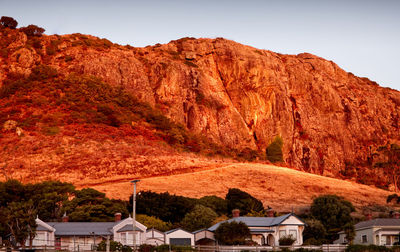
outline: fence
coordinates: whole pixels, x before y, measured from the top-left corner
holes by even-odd
[[[327,244],[320,246],[281,246],[277,247],[269,246],[211,246],[201,245],[193,246],[192,249],[196,251],[205,252],[233,252],[252,251],[256,252],[271,251],[280,251],[283,249],[287,249],[293,251],[300,248],[312,250],[321,250],[324,252],[344,252],[347,246],[346,245],[332,244]],[[32,249],[26,248],[26,251],[40,251],[47,252],[66,251],[70,251],[68,246],[62,246],[64,247],[56,246],[33,246]],[[0,252],[19,252],[22,250],[17,250],[9,248],[4,247],[0,247]],[[91,250],[77,250],[74,252],[87,252]],[[184,251],[184,247],[183,247],[178,251]],[[173,251],[170,247],[169,251]],[[189,251],[188,247],[185,247]]]

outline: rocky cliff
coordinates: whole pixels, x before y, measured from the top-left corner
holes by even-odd
[[[1,34],[0,87],[7,84],[7,79],[14,74],[29,76],[36,65],[44,64],[52,67],[65,76],[71,73],[95,76],[114,87],[122,89],[161,111],[175,122],[184,125],[189,131],[201,135],[218,144],[237,149],[249,148],[263,152],[276,135],[283,137],[283,151],[286,164],[310,172],[325,175],[338,176],[350,164],[362,167],[366,164],[376,148],[387,143],[400,143],[400,92],[382,87],[366,78],[357,77],[343,70],[333,62],[307,53],[295,55],[284,55],[243,45],[224,39],[200,39],[184,38],[165,44],[139,48],[115,45],[106,40],[79,34],[60,36],[29,37],[17,30],[2,29]],[[360,169],[358,173],[368,176],[368,171]],[[3,112],[3,123],[8,118]]]

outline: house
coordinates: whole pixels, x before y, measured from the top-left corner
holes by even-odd
[[[33,241],[33,246],[40,247],[54,247],[57,249],[66,249],[71,251],[90,250],[104,240],[110,239],[121,243],[124,245],[133,246],[133,220],[131,217],[121,220],[121,213],[116,213],[114,222],[68,222],[68,216],[64,215],[62,222],[44,222],[38,218],[36,220],[37,226],[36,235]],[[147,239],[147,227],[136,221],[136,244],[139,245],[146,243]]]
[[[383,218],[371,219],[364,221],[355,224],[355,238],[353,242],[355,244],[361,244],[368,245],[372,244],[379,245],[392,245],[396,242],[399,242],[400,224],[399,214],[396,214],[394,218]],[[339,239],[334,243],[347,243],[346,236],[343,231],[339,233]]]
[[[146,230],[146,244],[157,246],[160,245],[165,244],[165,234],[162,232],[156,229],[152,228]]]
[[[216,245],[216,240],[213,232],[208,230],[209,229],[202,229],[193,232],[194,236],[194,240],[196,245],[205,246],[212,246]]]
[[[165,233],[165,244],[178,245],[193,246],[195,245],[194,240],[194,234],[180,228],[178,228],[176,229],[170,230],[166,232]]]
[[[238,210],[233,210],[233,218],[216,224],[207,230],[213,232],[218,228],[221,223],[234,221],[239,222],[243,222],[249,227],[251,235],[251,239],[255,242],[260,245],[275,246],[279,246],[279,238],[284,237],[290,235],[296,240],[294,245],[303,245],[303,234],[305,223],[298,217],[295,214],[291,213],[277,217],[271,217],[274,215],[269,214],[270,217],[243,217],[239,216]]]

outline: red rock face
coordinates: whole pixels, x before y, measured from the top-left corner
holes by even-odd
[[[143,101],[160,108],[167,116],[184,125],[190,130],[203,135],[215,142],[238,149],[250,148],[264,151],[268,145],[276,135],[282,136],[284,143],[284,158],[287,164],[314,173],[337,176],[346,163],[365,163],[373,150],[384,143],[400,141],[400,92],[390,89],[381,87],[365,78],[360,78],[339,68],[335,63],[307,53],[296,55],[284,55],[264,50],[260,50],[223,39],[182,39],[165,44],[142,48],[129,48],[115,45],[109,48],[100,49],[92,46],[74,45],[79,39],[73,35],[63,36],[54,55],[41,56],[32,49],[19,49],[20,54],[28,60],[21,61],[10,57],[2,60],[0,76],[4,76],[13,71],[29,74],[30,69],[35,62],[50,64],[63,73],[75,72],[94,75],[115,86],[121,86]],[[50,46],[52,40],[61,39],[54,36],[41,38],[44,46]],[[26,43],[26,38],[19,34],[22,38],[16,40],[23,44]],[[72,58],[67,62],[67,56]]]

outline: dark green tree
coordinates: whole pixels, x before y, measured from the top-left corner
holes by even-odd
[[[321,222],[327,230],[328,234],[327,238],[332,241],[337,239],[337,232],[343,229],[345,225],[352,222],[351,213],[355,211],[355,209],[351,203],[336,195],[325,195],[317,197],[313,201],[311,208],[311,213],[313,217]]]
[[[308,244],[317,245],[323,244],[323,243],[326,238],[327,233],[325,228],[322,223],[318,220],[314,219],[308,219],[306,220],[305,221],[306,225],[303,234],[303,240],[305,241],[309,241]]]
[[[0,19],[0,25],[2,25],[3,27],[12,28],[10,29],[15,29],[17,27],[18,23],[14,18],[6,16],[2,16]]]
[[[227,201],[224,199],[213,195],[211,196],[205,196],[199,199],[198,204],[208,207],[215,211],[218,215],[225,215],[227,212]]]
[[[11,202],[7,207],[3,208],[6,224],[11,234],[14,238],[17,243],[24,247],[28,237],[30,237],[29,242],[30,248],[32,245],[32,241],[35,235],[36,227],[37,227],[35,219],[36,215],[36,211],[31,200],[25,202]]]
[[[21,27],[20,30],[26,34],[28,36],[35,36],[40,37],[44,33],[45,29],[32,24],[25,27]]]
[[[272,142],[266,149],[266,155],[268,160],[274,163],[277,162],[283,162],[283,151],[282,153],[283,142],[282,138],[280,136],[276,136]]]
[[[105,194],[91,188],[86,188],[75,192],[75,196],[72,200],[65,203],[61,211],[66,212],[69,217],[71,221],[76,221],[80,222],[87,221],[100,221],[98,222],[107,221],[113,221],[115,213],[122,213],[122,217],[128,217],[128,212],[126,206],[126,202],[119,200],[115,200],[105,197]]]
[[[279,245],[284,246],[289,246],[293,245],[296,240],[294,239],[292,235],[289,235],[281,237],[279,239]]]
[[[192,211],[186,214],[181,223],[183,227],[187,230],[192,232],[203,228],[207,228],[211,226],[214,219],[218,217],[218,215],[211,208],[203,206],[204,205],[195,205],[195,206]]]
[[[239,209],[241,214],[241,215],[245,215],[249,213],[250,212],[260,212],[265,210],[261,201],[255,198],[246,192],[239,190],[241,189],[234,188],[230,188],[226,196],[227,206],[228,210],[228,214],[231,214],[232,210],[235,209]]]
[[[177,223],[181,221],[187,213],[191,211],[196,203],[197,199],[190,198],[181,196],[171,195],[168,192],[164,193],[157,193],[149,191],[142,191],[137,197],[137,205],[136,209],[138,214],[145,214],[149,216],[153,216],[157,217],[166,222]],[[132,211],[132,195],[129,200],[128,211]]]
[[[245,223],[241,222],[231,221],[233,222],[227,222],[221,223],[215,231],[215,237],[219,243],[226,245],[242,245],[246,243],[246,240],[250,239],[251,235],[249,229]]]

